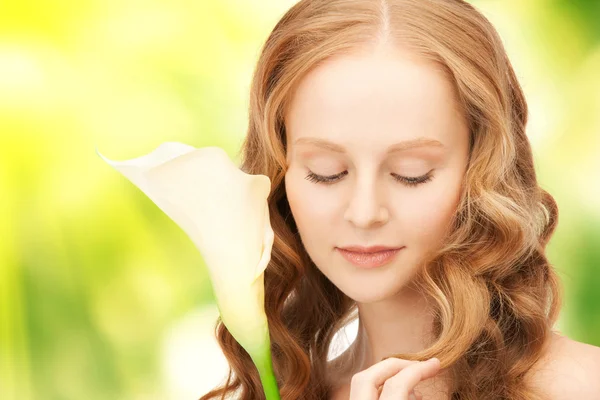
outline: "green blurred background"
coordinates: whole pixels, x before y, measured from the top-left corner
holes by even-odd
[[[148,153],[164,141],[181,141],[195,146],[220,145],[234,158],[246,130],[249,83],[259,50],[274,24],[295,1],[189,0],[95,0],[75,1],[9,0],[0,3],[0,399],[195,399],[221,380],[226,365],[211,335],[217,314],[202,258],[184,233],[141,192],[94,153],[94,143],[110,159],[124,159]],[[531,106],[528,133],[533,146],[541,185],[558,200],[560,214],[558,228],[547,253],[563,279],[567,298],[557,329],[577,340],[600,346],[600,23],[600,1],[573,0],[473,1],[499,30]]]

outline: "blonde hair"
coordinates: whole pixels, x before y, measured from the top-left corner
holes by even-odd
[[[561,306],[562,292],[559,277],[545,256],[545,248],[555,228],[558,212],[554,198],[538,185],[530,144],[525,132],[528,113],[527,104],[501,40],[491,23],[469,3],[461,0],[303,0],[294,5],[275,26],[262,49],[252,81],[248,133],[242,148],[242,169],[247,173],[268,175],[273,187],[268,200],[275,237],[271,261],[265,273],[265,307],[270,327],[274,368],[282,399],[327,399],[331,394],[331,369],[326,356],[334,334],[348,322],[357,304],[341,292],[314,265],[302,245],[286,197],[284,178],[286,171],[285,111],[296,85],[308,71],[333,56],[386,41],[409,50],[441,69],[454,87],[458,106],[468,120],[470,139],[469,161],[460,202],[443,245],[427,260],[413,284],[431,299],[434,310],[434,342],[420,353],[389,355],[415,361],[438,357],[451,378],[450,399],[542,399],[525,378],[544,351]],[[226,384],[201,397],[206,400],[236,392],[239,399],[264,399],[257,371],[248,355],[218,319],[215,329],[217,339],[231,367]]]

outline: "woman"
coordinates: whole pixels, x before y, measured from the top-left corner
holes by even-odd
[[[302,0],[290,9],[275,27],[262,50],[252,83],[249,132],[243,146],[243,171],[271,178],[270,219],[275,235],[271,261],[265,273],[265,306],[271,332],[274,369],[283,399],[521,399],[600,399],[600,349],[565,337],[551,331],[561,308],[561,287],[556,272],[545,256],[545,248],[556,226],[558,210],[553,197],[538,186],[530,145],[525,130],[528,115],[525,98],[497,32],[483,15],[463,0]],[[231,394],[240,399],[263,399],[260,380],[250,358],[218,320],[217,337],[231,368],[226,385],[200,398],[206,400]],[[326,358],[334,334],[355,317],[360,321],[355,343],[333,361]]]

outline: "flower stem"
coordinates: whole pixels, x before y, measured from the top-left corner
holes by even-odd
[[[266,345],[261,346],[261,351],[256,357],[252,357],[253,361],[257,368],[266,398],[266,400],[280,400],[280,395],[273,369],[270,347],[270,341],[267,337]]]

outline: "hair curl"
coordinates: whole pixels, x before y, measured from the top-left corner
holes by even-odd
[[[413,283],[433,300],[435,341],[420,353],[391,355],[412,361],[438,357],[451,376],[450,399],[542,399],[524,378],[545,350],[563,300],[559,276],[545,256],[545,248],[557,224],[558,209],[553,197],[538,185],[531,148],[525,130],[529,108],[501,40],[491,23],[476,8],[462,0],[303,0],[294,5],[275,26],[262,49],[252,81],[247,135],[242,147],[242,171],[269,176],[273,187],[269,197],[270,219],[275,235],[270,264],[265,272],[265,307],[270,329],[274,369],[282,399],[327,399],[331,395],[330,366],[327,355],[334,334],[350,321],[357,304],[340,291],[315,266],[301,244],[286,196],[284,178],[287,167],[284,114],[294,88],[307,72],[330,57],[363,46],[372,46],[384,40],[407,48],[441,68],[455,89],[456,99],[469,124],[470,152],[461,199],[445,241],[423,268]],[[199,399],[206,400],[235,393],[242,400],[264,399],[264,395],[257,371],[245,350],[237,343],[219,318],[214,332],[230,366],[227,382]]]

